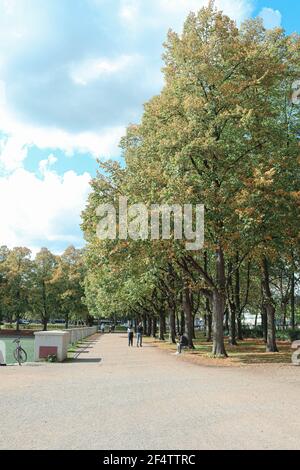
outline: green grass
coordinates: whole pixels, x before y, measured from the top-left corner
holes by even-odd
[[[242,364],[256,364],[283,363],[287,364],[291,363],[291,357],[292,353],[290,341],[283,341],[277,340],[278,347],[280,352],[276,354],[272,353],[266,353],[266,345],[262,339],[252,338],[247,338],[243,341],[238,341],[238,346],[232,346],[228,344],[228,338],[225,338],[225,346],[230,358],[235,362]],[[195,340],[195,352],[203,356],[209,354],[212,348],[212,343],[207,343],[203,333],[197,332],[197,340]]]
[[[12,342],[17,338],[15,337],[4,337],[0,336],[0,343],[2,340],[5,344],[6,348],[6,360],[7,364],[13,364],[16,362],[14,358],[13,353],[16,348],[16,344]],[[21,338],[21,347],[27,352],[28,358],[28,362],[34,362],[34,338]]]
[[[238,342],[238,346],[232,346],[228,344],[228,338],[225,338],[225,346],[229,357],[225,362],[228,364],[236,365],[265,364],[291,364],[292,351],[290,341],[277,341],[279,353],[266,353],[266,346],[262,339],[250,338]],[[194,342],[195,349],[185,351],[185,356],[197,361],[209,360],[213,364],[215,359],[211,357],[212,347],[212,343],[207,341],[202,332],[196,332],[197,339]],[[148,337],[148,341],[154,342],[162,348],[174,351],[176,350],[176,345],[171,345],[168,341],[162,342]],[[165,338],[169,338],[167,334]]]
[[[73,344],[69,346],[68,351],[67,357],[67,361],[72,361],[82,352],[86,350],[86,348],[90,347],[91,343],[91,339],[90,338],[86,338]]]
[[[79,349],[83,348],[85,344],[84,341],[79,341],[69,346],[68,351],[68,359],[73,359],[75,354],[79,351]]]

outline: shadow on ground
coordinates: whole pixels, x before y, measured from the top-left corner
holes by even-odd
[[[184,356],[191,359],[194,363],[198,361],[200,365],[204,362],[213,366],[217,364],[232,365],[255,365],[282,364],[284,365],[291,364],[292,352],[290,342],[278,341],[277,342],[279,353],[270,353],[266,352],[266,346],[263,340],[259,339],[246,339],[243,341],[239,341],[237,347],[227,344],[228,338],[226,338],[226,348],[229,358],[220,360],[219,358],[213,358],[211,355],[212,347],[212,343],[206,341],[204,337],[198,338],[194,341],[195,349],[193,350],[188,350],[184,352]],[[167,351],[176,351],[176,346],[169,343],[148,338],[148,347],[159,347]]]
[[[102,362],[102,359],[100,358],[83,358],[79,356],[80,357],[74,358],[70,358],[66,361],[64,362],[71,363],[89,363],[98,364]]]

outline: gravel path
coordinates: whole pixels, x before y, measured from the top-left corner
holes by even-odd
[[[180,358],[159,350],[151,345],[147,345],[142,349],[128,349],[125,335],[114,334],[96,338],[76,361],[63,364],[47,364],[22,367],[0,368],[0,416],[1,430],[0,449],[124,449],[128,450],[145,449],[300,449],[300,422],[299,417],[300,393],[300,368],[295,367],[221,368],[201,367],[184,361]]]

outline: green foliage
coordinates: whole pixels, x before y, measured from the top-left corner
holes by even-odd
[[[258,338],[263,338],[263,328],[260,326],[252,327],[254,328],[244,326],[242,330],[244,339],[245,338],[255,338],[260,339]]]
[[[208,7],[188,16],[181,35],[170,31],[165,44],[164,67],[165,85],[161,93],[148,102],[140,124],[129,126],[121,144],[126,167],[114,162],[102,163],[99,173],[92,183],[92,191],[82,218],[82,226],[87,242],[85,257],[88,270],[85,282],[86,304],[94,316],[116,316],[161,318],[161,312],[180,312],[185,306],[185,321],[191,305],[197,313],[197,296],[204,297],[205,315],[213,317],[214,354],[225,354],[223,331],[224,310],[228,307],[233,318],[232,324],[241,319],[244,309],[268,315],[268,349],[276,351],[274,307],[280,302],[283,317],[288,313],[286,302],[292,297],[291,280],[299,271],[299,203],[300,199],[299,140],[300,107],[290,101],[292,84],[300,75],[300,40],[297,35],[287,36],[281,29],[265,30],[261,20],[249,20],[239,28],[232,20],[215,9],[211,1]],[[150,242],[141,240],[133,241],[119,239],[99,241],[96,235],[97,218],[96,209],[101,204],[116,204],[120,195],[126,195],[130,204],[142,202],[150,208],[151,204],[205,204],[205,252],[187,253],[183,243],[164,241]]]
[[[40,320],[45,330],[50,320],[65,318],[66,323],[71,320],[75,321],[88,319],[88,311],[83,301],[84,295],[84,285],[85,269],[82,250],[77,250],[71,246],[60,256],[53,255],[48,249],[44,248],[32,259],[31,252],[26,248],[15,248],[11,251],[6,247],[0,247],[0,320],[4,321],[9,325],[15,324],[16,328],[41,329],[41,324],[20,325],[20,319],[35,320]],[[62,325],[55,325],[51,328],[62,328]]]
[[[291,342],[295,341],[300,340],[300,332],[299,330],[295,331],[297,330],[289,330],[288,332],[288,336]]]

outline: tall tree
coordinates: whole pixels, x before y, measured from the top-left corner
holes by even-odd
[[[32,284],[30,294],[32,302],[31,306],[34,312],[42,322],[44,331],[47,331],[47,326],[51,316],[53,317],[56,307],[57,307],[56,302],[55,290],[53,284],[51,281],[58,264],[58,259],[46,248],[42,248],[40,252],[37,254],[33,263]]]
[[[165,86],[161,93],[148,102],[140,125],[131,125],[121,143],[126,163],[125,169],[116,163],[104,164],[105,175],[99,174],[92,184],[92,191],[83,219],[83,226],[90,249],[99,255],[99,265],[115,267],[115,263],[133,279],[130,260],[152,259],[156,268],[169,265],[181,271],[181,299],[186,319],[190,317],[189,300],[194,288],[207,299],[207,312],[212,311],[213,355],[226,356],[224,337],[224,311],[230,299],[232,309],[231,336],[236,336],[235,328],[236,320],[241,338],[241,318],[249,297],[250,281],[249,262],[261,267],[261,281],[264,293],[264,304],[268,317],[268,350],[276,352],[275,329],[275,317],[269,271],[271,263],[277,260],[273,253],[281,249],[285,237],[292,238],[295,246],[299,240],[292,222],[299,209],[291,204],[299,198],[296,179],[292,175],[298,153],[299,108],[294,106],[290,113],[289,95],[293,79],[299,71],[299,38],[286,36],[281,29],[266,31],[261,20],[250,20],[240,28],[210,2],[208,7],[187,18],[181,36],[170,31],[165,46]],[[187,252],[184,243],[165,241],[150,244],[142,240],[131,242],[118,239],[100,243],[96,236],[97,206],[101,203],[116,204],[120,195],[127,195],[130,204],[144,202],[149,208],[154,204],[206,204],[205,234],[205,260],[201,251]],[[283,207],[287,201],[289,209],[283,215]],[[193,330],[185,322],[188,335]],[[140,269],[149,264],[140,262]]]
[[[88,311],[84,301],[84,279],[86,270],[84,264],[83,251],[70,246],[65,251],[58,259],[57,267],[55,269],[50,283],[56,292],[58,310],[59,314],[63,316],[67,327],[68,329],[70,320],[87,320]]]
[[[8,255],[4,263],[6,271],[7,281],[7,286],[6,286],[8,298],[9,299],[6,307],[8,316],[9,316],[16,321],[16,326],[17,332],[20,328],[20,321],[28,309],[29,304],[28,301],[32,270],[31,252],[29,249],[22,247],[18,247],[9,251]]]

